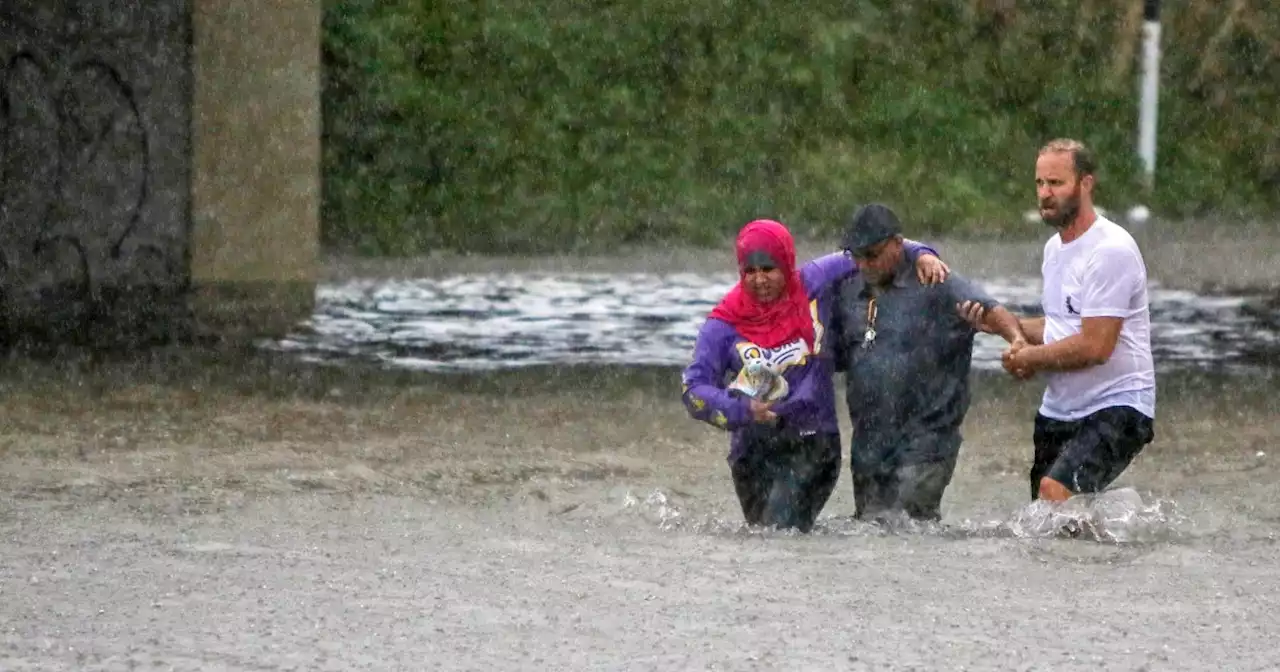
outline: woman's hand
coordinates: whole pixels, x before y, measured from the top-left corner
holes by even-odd
[[[944,281],[949,273],[949,267],[939,258],[931,254],[921,254],[916,261],[916,268],[919,281],[925,285],[931,285],[940,283]]]
[[[770,424],[777,420],[777,415],[771,409],[773,403],[765,403],[753,398],[750,401],[750,411],[755,422],[763,424]]]

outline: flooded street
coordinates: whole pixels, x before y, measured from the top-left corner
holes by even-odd
[[[269,345],[313,361],[364,359],[425,371],[476,371],[543,364],[684,365],[705,315],[736,281],[730,257],[713,251],[641,249],[615,256],[511,258],[446,257],[415,260],[337,260],[317,292],[316,316],[287,338]],[[1266,302],[1277,296],[1279,272],[1267,241],[1280,238],[1278,232],[1241,226],[1239,231],[1181,224],[1134,232],[1143,245],[1151,279],[1152,345],[1157,365],[1163,369],[1239,369],[1280,363],[1280,309]],[[946,239],[932,242],[956,271],[980,282],[990,294],[1020,314],[1039,314],[1041,240],[990,242]],[[1003,341],[992,334],[977,336],[974,368],[998,370]],[[801,260],[833,251],[812,242],[799,249]]]
[[[1218,273],[1169,248],[1154,247],[1148,262],[1175,271],[1158,276],[1159,405],[1155,440],[1105,498],[1054,511],[1027,505],[1031,422],[1042,387],[979,369],[956,476],[944,499],[942,525],[882,527],[855,522],[846,458],[835,494],[811,536],[743,529],[725,462],[726,435],[687,418],[679,402],[679,352],[723,277],[719,263],[616,264],[626,278],[589,276],[601,267],[471,261],[481,277],[441,262],[430,274],[412,266],[331,264],[315,322],[285,346],[237,350],[160,350],[133,360],[68,355],[50,363],[11,359],[0,373],[0,670],[1269,670],[1280,657],[1272,616],[1280,602],[1280,468],[1280,375],[1250,348],[1266,349],[1269,319],[1244,307],[1268,282],[1252,262]],[[943,249],[956,267],[1020,306],[1034,301],[1025,258],[951,244]],[[335,353],[356,354],[333,366],[315,366],[305,356],[333,361]],[[461,336],[467,348],[444,349],[440,339]],[[1254,274],[1214,287],[1229,272]]]
[[[315,318],[307,327],[276,346],[312,361],[345,360],[355,357],[426,371],[473,371],[544,364],[643,364],[681,366],[688,357],[705,316],[737,279],[729,274],[586,274],[505,273],[456,275],[439,279],[365,280],[320,287]],[[1153,355],[1163,368],[1232,368],[1251,365],[1280,347],[1280,326],[1246,311],[1253,296],[1204,296],[1188,291],[1153,287],[1151,293]],[[1039,314],[1039,278],[981,278],[987,291],[1019,314]],[[979,334],[973,359],[977,368],[998,370],[1005,341],[996,335]]]
[[[21,546],[6,544],[6,596],[5,669],[375,670],[594,669],[1110,670],[1271,669],[1279,653],[1272,616],[1278,595],[1274,538],[1205,540],[1131,547],[911,534],[817,535],[809,538],[686,531],[664,532],[642,517],[564,518],[525,505],[493,509],[455,508],[412,497],[300,495],[250,499],[209,514],[138,512],[121,503],[102,501],[75,507],[82,524],[71,527],[25,506],[10,512],[24,529]]]

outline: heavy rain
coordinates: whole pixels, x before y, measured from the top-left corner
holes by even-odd
[[[1280,666],[1272,616],[1280,599],[1280,452],[1280,5],[1259,0],[1166,3],[1155,0],[737,3],[409,0],[218,1],[3,0],[0,4],[0,476],[0,670],[1266,670]]]

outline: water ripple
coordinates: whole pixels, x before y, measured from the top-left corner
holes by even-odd
[[[394,366],[433,371],[470,371],[547,364],[683,365],[687,362],[698,329],[706,315],[736,280],[732,274],[531,274],[503,273],[462,275],[438,279],[358,280],[318,288],[316,313],[297,332],[268,346],[318,361],[360,358],[379,360]],[[1250,366],[1270,357],[1280,345],[1280,328],[1245,308],[1251,297],[1202,295],[1157,287],[1151,289],[1154,351],[1160,368]],[[1039,280],[1035,278],[992,278],[982,281],[988,291],[1018,313],[1038,314]],[[1004,342],[997,336],[979,334],[973,364],[977,369],[997,369]]]

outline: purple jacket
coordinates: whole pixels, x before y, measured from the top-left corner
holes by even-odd
[[[830,350],[835,334],[826,334],[825,325],[829,323],[834,305],[834,288],[839,280],[857,273],[856,265],[842,252],[817,258],[803,265],[799,272],[809,298],[811,311],[815,311],[815,352],[809,353],[804,344],[787,344],[768,350],[749,343],[729,323],[713,318],[707,319],[698,334],[691,362],[683,372],[683,403],[693,418],[731,432],[729,462],[738,459],[744,450],[741,429],[752,423],[749,398],[727,391],[727,386],[739,373],[748,359],[758,357],[768,360],[781,372],[788,385],[788,394],[772,407],[788,430],[803,435],[821,433],[838,434],[834,380],[834,358]],[[935,249],[907,239],[905,253],[914,260],[922,253],[937,255]]]

